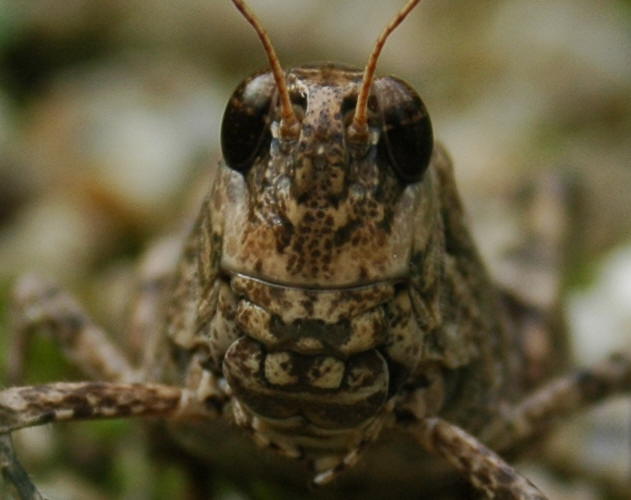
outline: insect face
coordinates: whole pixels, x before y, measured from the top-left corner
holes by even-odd
[[[429,163],[433,144],[431,125],[423,103],[413,90],[401,81],[390,77],[376,80],[369,104],[370,141],[366,147],[357,148],[347,135],[362,75],[358,70],[332,65],[300,67],[289,71],[287,77],[289,92],[299,124],[299,135],[289,141],[280,136],[280,113],[272,77],[269,73],[258,74],[242,83],[235,92],[225,112],[222,139],[226,165],[243,175],[224,174],[232,188],[247,195],[233,201],[227,196],[222,210],[232,222],[224,235],[223,265],[230,269],[279,283],[312,287],[349,286],[386,279],[396,279],[406,275],[411,247],[411,224],[422,187],[418,185]]]
[[[434,225],[431,189],[433,175],[424,176],[430,161],[433,144],[430,120],[422,101],[410,87],[394,77],[376,79],[368,103],[369,141],[358,145],[348,134],[362,80],[362,71],[337,65],[312,65],[292,69],[286,75],[287,89],[299,127],[295,137],[284,137],[281,128],[282,112],[272,72],[259,73],[244,81],[233,94],[225,112],[222,139],[226,165],[221,169],[216,195],[221,201],[222,236],[220,270],[230,283],[223,290],[224,315],[221,324],[230,324],[230,343],[224,335],[220,354],[215,344],[214,355],[235,394],[248,410],[269,421],[280,422],[311,436],[360,427],[374,419],[420,359],[423,335],[414,318],[407,286],[411,257],[420,252],[413,227]]]

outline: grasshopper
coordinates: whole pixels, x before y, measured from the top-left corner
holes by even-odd
[[[136,368],[68,293],[43,280],[28,275],[17,283],[14,294],[15,374],[21,370],[20,348],[36,330],[46,327],[74,363],[94,380],[9,388],[0,392],[0,468],[22,498],[42,498],[13,453],[9,435],[20,428],[53,422],[103,418],[151,417],[162,420],[178,444],[213,463],[213,455],[224,442],[235,442],[232,466],[256,462],[265,473],[311,479],[314,485],[338,484],[346,498],[359,482],[380,484],[385,492],[398,474],[412,485],[412,497],[428,494],[450,466],[488,498],[543,499],[545,495],[498,454],[514,456],[555,421],[631,388],[631,357],[617,354],[588,369],[568,372],[565,333],[552,309],[555,297],[538,309],[499,289],[489,277],[469,233],[447,153],[434,139],[429,113],[417,93],[399,78],[374,76],[384,41],[421,0],[410,0],[382,32],[363,70],[331,64],[282,68],[265,30],[242,0],[232,1],[259,35],[272,68],[245,79],[234,92],[224,114],[221,138],[224,157],[188,236],[168,238],[149,250],[142,273],[143,291],[136,303],[131,325],[144,346],[142,365]],[[560,236],[541,250],[541,258],[553,260],[564,239]],[[387,462],[394,472],[381,484],[372,472]],[[275,453],[257,455],[244,442],[244,437]],[[248,450],[238,459],[237,448]]]

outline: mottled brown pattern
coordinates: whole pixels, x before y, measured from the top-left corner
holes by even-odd
[[[195,321],[170,329],[178,360],[201,360],[186,375],[188,387],[198,392],[208,378],[227,381],[233,401],[226,410],[239,425],[250,431],[256,443],[311,460],[319,483],[328,481],[357,461],[361,451],[380,437],[381,429],[406,421],[393,415],[414,415],[415,423],[439,416],[466,438],[442,445],[441,454],[462,469],[480,489],[498,492],[531,488],[525,480],[499,459],[483,459],[487,450],[468,433],[479,434],[507,449],[511,447],[493,429],[505,428],[502,409],[519,401],[530,388],[551,374],[544,369],[526,386],[523,373],[534,363],[516,348],[522,320],[512,321],[506,300],[491,283],[468,232],[448,155],[436,144],[429,166],[419,180],[405,181],[383,153],[385,132],[396,129],[385,119],[414,123],[424,117],[425,109],[384,112],[379,105],[401,105],[402,96],[389,99],[387,92],[409,92],[402,84],[386,79],[377,80],[369,105],[370,141],[363,149],[347,141],[346,126],[354,106],[360,71],[326,64],[296,68],[287,72],[288,87],[300,122],[300,135],[295,141],[279,138],[279,111],[272,95],[269,115],[270,143],[236,171],[225,164],[220,167],[211,192],[212,209],[203,208],[200,216],[206,235],[194,229],[188,244],[204,256],[185,255],[180,267],[176,290],[198,304]],[[554,366],[549,360],[536,359],[538,366]],[[404,105],[411,107],[417,98],[408,98]]]
[[[11,388],[0,393],[0,432],[7,432],[27,426],[43,424],[55,421],[104,418],[116,418],[134,416],[166,416],[172,414],[178,409],[183,392],[181,389],[157,384],[118,384],[102,382],[61,383]]]
[[[256,440],[297,444],[296,428],[320,436],[321,443],[310,439],[308,449],[329,448],[333,468],[354,451],[347,443],[336,449],[323,431],[336,427],[366,443],[379,435],[360,430],[360,423],[375,422],[380,429],[396,401],[415,400],[427,410],[447,415],[466,428],[477,430],[493,416],[503,385],[510,383],[510,360],[498,356],[509,348],[503,315],[489,314],[498,301],[463,224],[448,159],[439,146],[419,183],[402,180],[380,149],[385,130],[393,130],[395,117],[414,122],[425,115],[425,108],[400,114],[378,107],[401,105],[401,95],[389,100],[387,92],[414,92],[394,80],[378,79],[369,106],[369,120],[373,135],[367,147],[358,149],[346,139],[346,126],[356,98],[361,71],[327,65],[296,68],[288,72],[288,85],[301,125],[299,138],[292,142],[278,137],[278,108],[270,110],[270,144],[251,159],[252,166],[220,167],[210,196],[212,202],[204,207],[188,246],[194,250],[182,260],[176,295],[196,302],[195,317],[169,330],[182,359],[200,359],[214,377],[225,378],[240,404],[233,407],[235,420],[248,428],[254,420],[266,424],[253,432]],[[444,377],[445,396],[435,397],[436,388],[425,394],[429,374]],[[201,370],[189,368],[188,384],[195,391],[208,378]],[[253,78],[234,93],[237,99],[248,99]],[[406,101],[406,106],[421,105],[416,96]],[[320,371],[326,365],[338,371],[330,374]],[[375,358],[365,367],[359,360]]]
[[[346,128],[361,76],[361,71],[333,66],[297,68],[289,71],[287,76],[290,93],[295,96],[301,119],[301,133],[296,143],[286,144],[277,137],[276,121],[272,123],[272,141],[269,150],[263,151],[242,180],[226,173],[235,190],[247,192],[245,197],[232,203],[227,198],[223,208],[226,219],[232,223],[225,229],[222,260],[225,267],[276,282],[307,286],[327,286],[354,285],[379,279],[398,277],[404,273],[411,235],[406,228],[411,226],[415,208],[413,186],[406,190],[387,167],[377,168],[377,147],[371,147],[368,154],[357,155],[349,149],[346,139]],[[372,109],[371,120],[375,126],[375,142],[380,125],[377,110]]]
[[[460,429],[440,419],[432,418],[411,426],[410,431],[424,446],[437,452],[468,476],[474,485],[484,492],[488,498],[509,498],[513,500],[545,500],[545,496],[529,481],[505,463],[503,459]]]
[[[390,77],[375,79],[368,101],[368,134],[349,134],[362,74],[360,70],[329,64],[298,67],[287,71],[288,96],[295,108],[290,134],[282,120],[277,86],[284,86],[264,71],[242,82],[227,106],[222,137],[224,156],[175,266],[172,256],[144,276],[140,289],[151,298],[138,301],[132,338],[138,346],[148,346],[137,371],[67,294],[37,279],[28,277],[17,286],[15,301],[16,358],[12,374],[20,374],[20,355],[33,328],[45,326],[82,370],[104,382],[55,383],[39,386],[10,388],[0,392],[0,433],[52,421],[142,416],[168,419],[174,435],[194,453],[215,460],[221,446],[227,446],[229,461],[243,474],[242,463],[288,481],[300,481],[308,473],[318,486],[332,480],[365,457],[366,469],[360,483],[389,488],[395,473],[417,496],[431,486],[444,465],[428,459],[424,453],[440,455],[488,497],[533,500],[545,498],[539,490],[486,446],[510,452],[556,420],[615,393],[631,390],[631,358],[614,356],[600,365],[548,382],[566,353],[528,347],[534,344],[567,346],[552,320],[554,296],[536,313],[499,291],[490,280],[469,233],[448,157],[441,145],[434,145],[428,114],[418,95],[405,83]],[[217,418],[238,424],[256,444],[310,464],[310,472],[257,455],[232,431]],[[0,447],[0,468],[29,487],[4,439]],[[344,497],[362,492],[346,487]],[[420,445],[411,447],[410,433]]]

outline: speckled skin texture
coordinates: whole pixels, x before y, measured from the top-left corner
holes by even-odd
[[[256,161],[245,178],[222,169],[220,183],[225,186],[220,201],[224,219],[231,222],[224,226],[221,268],[279,283],[310,288],[333,288],[402,278],[406,273],[414,234],[408,229],[422,222],[423,213],[419,209],[421,185],[403,187],[383,165],[378,165],[377,148],[373,147],[364,155],[353,154],[346,143],[345,130],[352,108],[344,110],[346,101],[352,102],[361,80],[361,72],[334,67],[294,69],[288,73],[289,91],[307,105],[298,106],[302,115],[300,136],[296,142],[283,144],[275,137],[266,153]],[[272,124],[272,135],[277,135]]]
[[[631,356],[615,355],[594,366],[546,381],[565,368],[566,341],[555,310],[560,274],[552,275],[549,302],[537,309],[497,289],[488,277],[467,229],[449,159],[440,145],[434,147],[427,112],[415,92],[397,78],[375,79],[369,103],[367,143],[351,142],[347,132],[361,72],[337,66],[302,67],[288,71],[289,90],[300,126],[298,138],[281,137],[276,88],[268,73],[256,74],[237,88],[224,116],[224,157],[188,238],[166,238],[148,252],[141,270],[141,293],[133,309],[131,329],[143,347],[140,366],[134,366],[70,295],[44,280],[29,275],[18,281],[13,294],[14,341],[9,372],[17,380],[32,331],[45,328],[85,375],[100,380],[16,387],[0,391],[0,470],[27,498],[40,498],[12,452],[9,433],[26,426],[64,420],[142,416],[163,418],[182,446],[240,484],[244,477],[263,477],[296,486],[296,496],[303,497],[306,480],[320,485],[338,479],[323,498],[364,498],[367,490],[377,497],[420,498],[470,497],[469,483],[492,498],[543,500],[542,492],[496,454],[518,452],[556,420],[631,387]],[[553,262],[562,247],[562,235],[546,247]],[[556,189],[554,198],[543,198],[543,206],[560,208]],[[454,482],[454,468],[467,482]],[[255,451],[252,442],[274,452]]]
[[[256,440],[282,449],[291,456],[306,456],[320,461],[324,452],[334,463],[378,437],[382,427],[413,398],[417,417],[440,415],[476,433],[493,417],[506,383],[514,387],[507,399],[517,398],[523,385],[516,375],[520,356],[508,356],[511,327],[470,239],[453,182],[449,159],[438,145],[420,181],[408,182],[399,176],[383,146],[384,134],[400,116],[411,122],[427,114],[415,93],[393,78],[377,78],[369,104],[370,143],[359,150],[345,136],[362,75],[359,70],[327,65],[300,67],[287,72],[289,91],[301,124],[299,138],[289,141],[280,139],[274,89],[269,90],[269,74],[256,74],[236,91],[227,111],[233,119],[239,111],[260,118],[248,92],[271,91],[270,105],[260,97],[255,106],[269,106],[267,121],[261,120],[272,134],[246,167],[241,164],[238,171],[221,164],[181,265],[169,330],[179,364],[188,372],[186,383],[195,391],[210,378],[227,381],[234,420],[253,431]],[[393,113],[392,107],[407,107],[406,113]]]

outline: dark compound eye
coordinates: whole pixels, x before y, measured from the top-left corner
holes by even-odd
[[[395,172],[401,180],[407,183],[418,182],[422,177],[429,164],[433,148],[433,135],[431,123],[428,112],[420,98],[414,90],[404,82],[393,77],[386,77],[375,80],[374,87],[382,118],[382,131],[378,147],[379,155],[390,163]]]
[[[273,75],[269,72],[254,75],[241,83],[234,92],[229,101],[224,113],[221,131],[221,146],[224,159],[229,167],[242,173],[246,172],[252,165],[260,151],[269,144],[271,137],[269,124],[271,100],[276,88]]]

